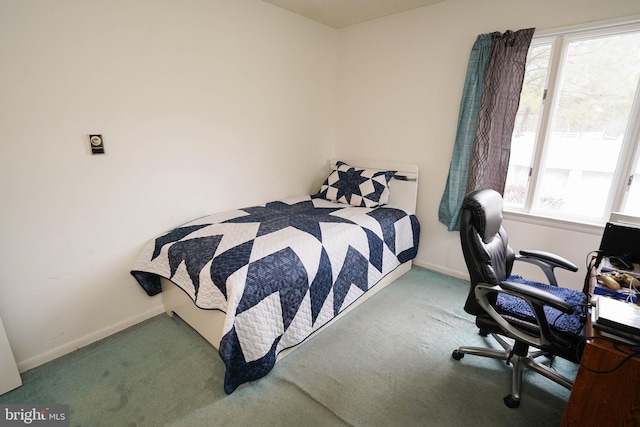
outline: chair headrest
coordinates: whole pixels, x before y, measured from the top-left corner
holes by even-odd
[[[465,198],[463,202],[462,208],[470,211],[473,217],[476,228],[484,243],[489,243],[499,231],[502,224],[503,200],[501,195],[493,189],[481,189],[468,194]]]

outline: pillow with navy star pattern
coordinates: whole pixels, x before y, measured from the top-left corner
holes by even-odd
[[[389,183],[397,171],[383,171],[368,169],[356,169],[343,162],[338,161],[335,168],[326,179],[322,185],[318,196],[327,200],[359,207],[365,207],[372,208],[384,205],[388,202],[389,194]]]

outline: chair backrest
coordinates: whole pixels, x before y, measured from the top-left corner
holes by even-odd
[[[503,200],[499,193],[490,189],[483,189],[468,194],[463,201],[460,224],[460,238],[465,261],[470,275],[470,291],[465,304],[465,311],[474,315],[481,315],[484,311],[476,301],[474,290],[477,283],[498,284],[508,278],[512,270],[515,254],[508,244],[508,237],[502,225]]]

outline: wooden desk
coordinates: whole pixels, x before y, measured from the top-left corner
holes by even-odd
[[[587,322],[587,337],[594,337],[587,341],[581,362],[562,421],[562,426],[610,426],[614,427],[623,426],[640,426],[640,355],[632,356],[616,369],[614,369],[624,358],[638,348],[620,344],[614,344],[612,341],[602,338],[598,330],[594,330],[591,318]]]

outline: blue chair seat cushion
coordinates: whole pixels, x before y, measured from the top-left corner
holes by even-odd
[[[573,314],[566,314],[552,307],[546,306],[544,308],[546,318],[551,327],[559,331],[565,331],[577,334],[581,334],[586,316],[586,308],[587,296],[582,292],[570,289],[553,286],[525,279],[521,276],[512,274],[507,280],[508,281],[529,285],[548,292],[562,299],[575,308]],[[535,317],[529,305],[523,299],[499,292],[496,303],[496,309],[501,312],[520,318],[527,320],[535,320]]]

